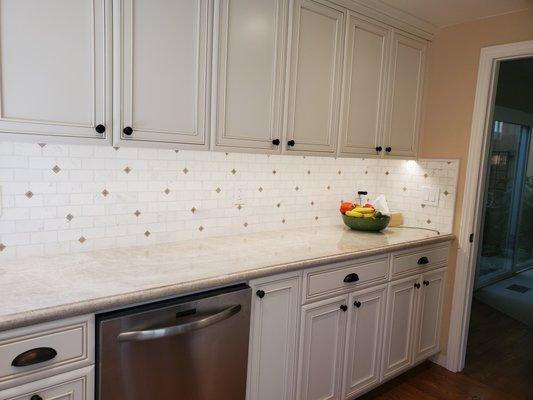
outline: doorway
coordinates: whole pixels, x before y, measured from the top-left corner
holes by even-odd
[[[497,83],[492,106],[493,112],[489,126],[483,173],[484,179],[480,189],[481,199],[478,211],[481,217],[479,242],[467,345],[465,367],[462,373],[498,390],[508,393],[510,398],[526,398],[533,390],[533,268],[533,148],[532,144],[533,120],[533,56],[516,59],[500,61],[495,79]]]

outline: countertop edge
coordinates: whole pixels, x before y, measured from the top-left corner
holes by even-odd
[[[219,276],[206,279],[171,284],[139,291],[104,297],[30,311],[6,315],[0,318],[0,332],[67,318],[121,308],[152,301],[156,301],[174,296],[187,294],[222,286],[240,283],[259,278],[320,266],[327,264],[352,260],[395,251],[404,250],[420,246],[441,243],[455,240],[455,234],[445,234],[443,235],[395,244],[372,249],[333,255],[258,268]]]

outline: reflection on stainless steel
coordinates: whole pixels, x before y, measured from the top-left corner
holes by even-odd
[[[237,400],[245,398],[251,290],[246,285],[240,285],[235,287],[213,291],[204,294],[97,316],[98,351],[97,370],[97,398],[101,400],[151,400],[176,399],[199,400]]]

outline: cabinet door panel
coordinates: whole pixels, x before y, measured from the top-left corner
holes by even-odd
[[[219,26],[218,35],[217,79],[216,88],[217,93],[215,135],[215,146],[221,146],[263,149],[279,152],[280,146],[272,146],[272,139],[281,139],[282,124],[283,91],[285,80],[285,61],[287,34],[288,0],[223,0],[219,3],[217,18]]]
[[[422,283],[422,287],[418,307],[418,325],[415,340],[415,362],[428,357],[438,352],[440,344],[440,332],[442,312],[442,303],[444,288],[444,280],[445,272],[442,270],[431,273],[424,274],[421,279]]]
[[[389,117],[386,146],[393,148],[389,155],[398,156],[416,156],[418,148],[418,135],[420,119],[420,113],[425,63],[425,58],[427,43],[421,39],[417,39],[395,32],[392,41],[391,86]]]
[[[121,51],[117,56],[117,62],[121,63],[120,77],[116,77],[122,85],[122,110],[120,132],[122,139],[201,145],[205,143],[206,97],[207,82],[208,20],[211,3],[207,0],[153,0],[148,2],[141,0],[123,0],[121,10],[121,18],[116,19],[116,29],[121,29]],[[129,137],[121,131],[127,126],[133,128],[133,134]]]
[[[346,313],[340,309],[340,305],[347,305],[347,297],[342,297],[311,304],[303,307],[302,316],[300,350],[299,385],[297,398],[309,400],[339,400],[341,395],[340,384],[343,342],[346,320]]]
[[[249,366],[248,400],[267,400],[271,399],[288,400],[292,399],[294,391],[297,338],[297,324],[299,313],[299,277],[296,276],[262,284],[253,285],[253,292],[260,290],[264,292],[264,298],[255,296],[253,301],[252,332]]]
[[[380,375],[380,362],[382,339],[382,332],[384,317],[386,287],[369,291],[352,294],[349,301],[350,313],[348,319],[348,328],[346,338],[345,365],[343,391],[343,398],[352,397],[379,383]]]
[[[42,135],[71,137],[104,138],[111,132],[111,89],[108,83],[111,64],[106,52],[110,50],[111,36],[108,31],[111,25],[106,19],[110,12],[110,2],[103,0],[57,0],[53,1],[29,0],[1,0],[0,5],[0,32],[1,88],[0,131],[28,135]],[[94,129],[99,123],[107,127],[107,133],[99,134]]]
[[[340,154],[376,154],[375,148],[382,145],[385,110],[385,102],[389,44],[389,31],[385,28],[360,19],[349,13],[347,27],[344,77],[343,90],[343,104],[340,149]]]
[[[287,139],[295,141],[295,146],[286,148],[291,151],[305,151],[323,153],[334,153],[338,136],[338,125],[344,21],[344,12],[340,9],[336,9],[318,2],[310,0],[296,0],[294,12],[291,71],[289,115]]]
[[[415,313],[417,294],[417,290],[414,285],[418,283],[419,277],[399,281],[392,283],[389,287],[387,295],[387,303],[386,324],[384,340],[384,350],[382,364],[382,378],[387,378],[400,372],[409,367],[412,363],[412,336],[414,324]]]

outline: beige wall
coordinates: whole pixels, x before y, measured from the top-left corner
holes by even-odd
[[[429,55],[428,77],[422,126],[420,156],[424,158],[455,158],[461,160],[454,226],[454,232],[458,235],[462,203],[470,133],[480,51],[482,47],[529,40],[533,40],[533,9],[529,10],[456,25],[442,29],[435,37]],[[446,347],[451,303],[453,279],[456,256],[456,243],[454,245],[446,294],[442,344]]]

